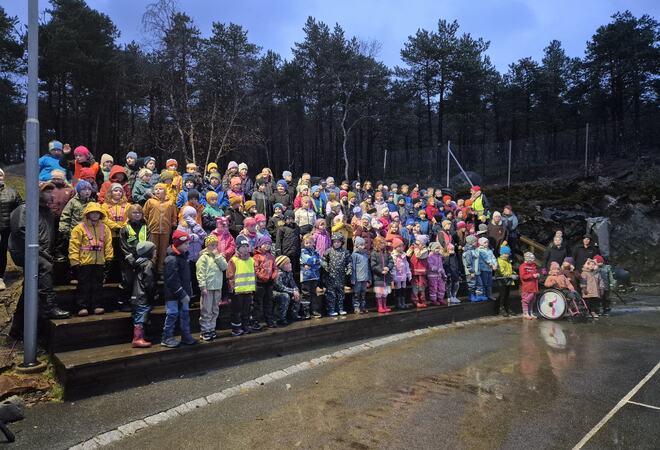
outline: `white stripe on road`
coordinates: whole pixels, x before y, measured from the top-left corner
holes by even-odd
[[[573,449],[574,450],[579,450],[615,415],[625,404],[630,402],[630,400],[648,381],[660,368],[660,361],[649,373],[614,406],[606,416],[591,429]]]
[[[643,403],[631,401],[628,401],[629,404],[632,404],[660,411],[660,407],[650,405]]]
[[[256,388],[284,378],[295,373],[302,372],[332,361],[348,357],[387,344],[449,328],[462,328],[467,325],[511,320],[515,317],[506,318],[497,316],[473,319],[466,321],[434,326],[382,337],[328,354],[276,371],[209,395],[201,397],[147,417],[124,424],[116,428],[93,437],[70,448],[69,450],[87,450],[96,449],[117,442],[130,436],[141,430],[151,427],[167,420],[175,418],[209,405],[220,402],[236,395],[250,391]]]

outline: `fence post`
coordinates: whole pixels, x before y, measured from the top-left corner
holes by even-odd
[[[448,140],[447,147],[447,168],[446,183],[446,187],[449,188],[450,186],[450,161],[451,163],[450,154],[450,149],[449,151],[450,144],[450,140]]]
[[[385,174],[387,165],[387,155],[388,151],[386,147],[384,150],[383,171],[383,174]]]
[[[589,171],[588,168],[588,151],[589,131],[589,123],[586,123],[585,136],[585,158],[584,165],[585,177],[588,176]]]

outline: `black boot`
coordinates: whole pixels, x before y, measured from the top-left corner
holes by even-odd
[[[46,318],[55,320],[66,319],[70,317],[70,313],[62,309],[57,306],[55,306],[46,311],[45,314],[44,314]]]

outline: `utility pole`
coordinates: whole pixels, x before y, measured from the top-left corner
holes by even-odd
[[[39,129],[38,110],[38,0],[29,0],[28,7],[28,80],[27,103],[26,138],[26,215],[25,263],[24,268],[24,351],[23,368],[36,366],[38,297],[37,285],[38,281],[38,257],[39,253],[38,236],[39,193],[38,184]]]

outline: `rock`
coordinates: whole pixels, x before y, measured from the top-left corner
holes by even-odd
[[[41,391],[48,391],[51,387],[50,383],[42,378],[30,376],[20,376],[12,374],[4,374],[0,376],[0,400],[14,395],[19,395]]]

